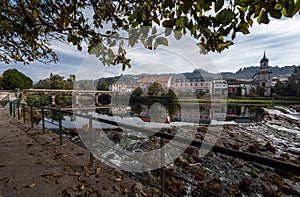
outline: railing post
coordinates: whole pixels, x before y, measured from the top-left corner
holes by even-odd
[[[45,133],[45,126],[44,113],[44,107],[41,108],[42,118],[42,125],[43,133]]]
[[[23,120],[25,124],[26,122],[26,107],[24,103],[23,105]]]
[[[94,164],[93,149],[93,132],[92,123],[92,119],[89,119],[89,142],[90,158],[90,165],[92,168]]]
[[[161,146],[161,197],[164,197],[165,185],[165,174],[164,169],[165,153],[164,146],[165,142],[164,138],[161,137],[161,142],[160,140]]]
[[[12,101],[10,101],[9,104],[9,108],[10,116],[12,116]]]
[[[30,109],[30,113],[31,123],[31,127],[33,127],[33,106],[31,104]]]
[[[20,100],[17,100],[17,110],[18,116],[18,120],[20,120]]]
[[[13,118],[15,118],[15,114],[16,116],[15,111],[15,99],[12,103],[13,107]]]
[[[62,116],[61,111],[60,109],[59,112],[59,141],[61,146],[62,144],[62,119],[61,114]]]

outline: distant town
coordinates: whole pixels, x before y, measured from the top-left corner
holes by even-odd
[[[116,76],[112,77],[100,78],[96,80],[76,80],[76,76],[72,74],[66,79],[58,74],[51,74],[47,79],[42,79],[35,83],[29,78],[15,69],[11,69],[4,72],[2,76],[0,74],[0,89],[54,89],[69,90],[73,89],[84,90],[97,90],[112,91],[113,95],[118,95],[135,93],[135,95],[144,96],[161,96],[166,94],[171,91],[181,97],[196,97],[198,98],[208,96],[237,97],[274,97],[279,98],[289,96],[296,97],[300,97],[300,67],[295,65],[282,67],[275,66],[275,67],[270,66],[266,53],[264,53],[261,59],[255,67],[244,67],[235,73],[225,72],[214,74],[208,72],[202,69],[196,69],[190,72],[182,73],[151,74],[125,75]]]
[[[234,97],[235,96],[264,96],[268,97],[276,95],[279,95],[275,88],[276,83],[278,82],[283,85],[287,85],[289,75],[282,76],[281,78],[277,77],[273,77],[273,74],[269,65],[269,60],[264,52],[262,59],[259,61],[259,69],[250,77],[239,78],[229,73],[225,73],[219,76],[211,76],[211,74],[200,69],[196,69],[190,73],[179,74],[143,75],[134,79],[134,77],[129,80],[127,76],[121,76],[109,83],[107,80],[99,80],[103,91],[105,86],[115,94],[126,94],[132,92],[137,88],[141,89],[144,95],[154,95],[149,90],[153,84],[157,83],[157,88],[161,88],[160,94],[167,93],[169,89],[173,90],[177,93],[183,96],[199,95],[201,96],[210,95]],[[109,84],[104,85],[105,83]]]

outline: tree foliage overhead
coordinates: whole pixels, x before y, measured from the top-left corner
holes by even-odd
[[[140,40],[147,49],[155,49],[160,45],[168,45],[168,41],[165,37],[172,35],[177,39],[181,38],[183,34],[189,33],[199,41],[198,45],[203,53],[210,51],[220,52],[232,45],[237,33],[249,34],[249,30],[255,19],[260,23],[268,24],[271,18],[292,17],[300,12],[300,0],[270,0],[266,1],[256,0],[152,0],[131,0],[127,1],[115,0],[56,0],[17,0],[0,0],[0,60],[8,63],[13,61],[27,63],[36,60],[44,62],[58,61],[57,57],[51,45],[52,39],[75,45],[81,51],[83,45],[87,44],[89,52],[95,54],[104,64],[109,65],[122,63],[123,67],[130,66],[130,60],[126,58],[126,52],[124,48],[125,42],[132,47]],[[117,32],[121,30],[127,30],[143,26],[151,26],[152,28],[141,31],[129,31],[130,38],[119,39]],[[162,35],[154,28],[154,24],[168,28]],[[117,50],[111,50],[117,46]]]
[[[4,89],[10,89],[12,90],[16,88],[25,89],[31,88],[33,85],[33,81],[27,76],[15,69],[9,69],[4,72],[1,80],[0,80],[2,84],[0,84]]]

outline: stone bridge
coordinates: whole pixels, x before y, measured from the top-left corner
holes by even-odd
[[[108,91],[88,90],[64,90],[44,89],[25,89],[20,91],[22,95],[22,99],[25,101],[29,95],[45,95],[50,97],[50,102],[52,106],[56,105],[56,97],[60,95],[72,95],[73,100],[72,105],[75,106],[81,105],[79,98],[82,96],[86,96],[91,97],[94,99],[94,103],[91,105],[98,105],[98,106],[111,104],[111,101],[112,91]]]

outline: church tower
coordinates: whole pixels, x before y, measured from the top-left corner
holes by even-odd
[[[268,72],[269,68],[268,63],[269,61],[267,57],[266,59],[266,56],[265,51],[262,60],[261,58],[260,65],[260,72]]]
[[[259,72],[254,75],[254,80],[256,83],[257,89],[257,93],[261,96],[271,96],[271,88],[272,76],[272,72],[271,72],[268,64],[269,62],[268,57],[267,59],[266,54],[265,51],[263,57],[260,61],[260,67]]]

